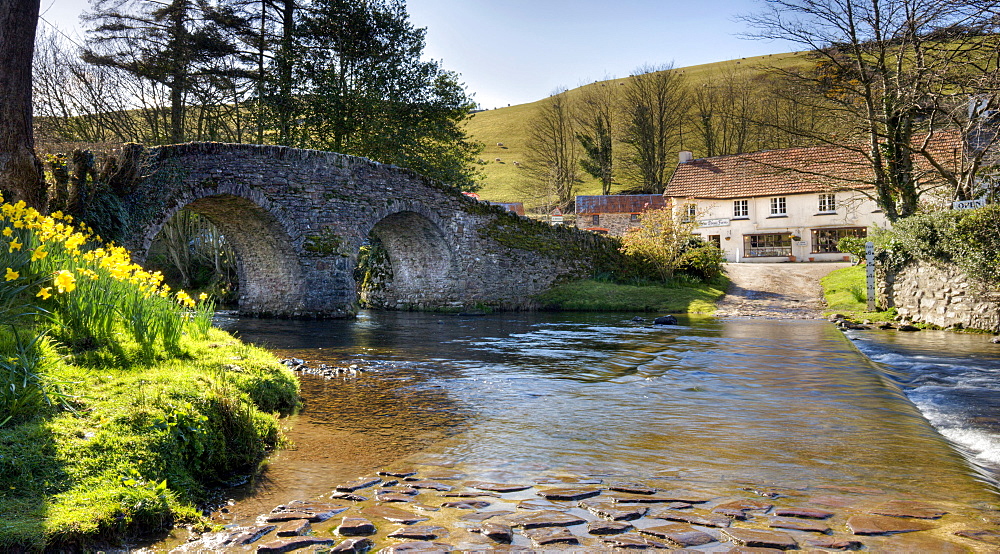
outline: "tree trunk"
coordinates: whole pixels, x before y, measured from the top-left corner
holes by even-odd
[[[0,0],[0,86],[0,189],[40,210],[45,210],[46,194],[42,165],[34,152],[34,143],[32,117],[32,64],[35,34],[41,0]]]

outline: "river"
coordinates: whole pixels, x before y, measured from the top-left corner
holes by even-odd
[[[355,321],[313,321],[235,320],[228,327],[242,338],[274,350],[278,355],[336,367],[356,366],[358,373],[328,378],[303,375],[304,411],[285,422],[295,448],[275,454],[262,478],[234,495],[233,505],[213,515],[220,523],[243,523],[283,502],[328,495],[335,485],[388,467],[427,468],[456,477],[504,482],[642,482],[658,488],[681,487],[731,496],[746,491],[806,501],[839,495],[858,509],[890,500],[912,499],[944,505],[967,521],[996,516],[998,409],[996,387],[1000,356],[985,336],[966,335],[866,333],[850,337],[879,364],[861,355],[850,339],[824,320],[683,319],[679,326],[655,326],[616,314],[509,313],[474,317],[402,312],[362,312]],[[953,360],[941,364],[917,358],[927,352],[959,352],[992,365],[983,368]],[[989,383],[972,393],[965,384]]]

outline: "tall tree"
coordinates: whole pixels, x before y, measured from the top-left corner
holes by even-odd
[[[38,209],[45,209],[46,193],[41,164],[34,152],[32,105],[32,64],[35,36],[41,0],[0,0],[0,86],[0,189],[11,192],[16,197]]]
[[[623,169],[634,191],[645,193],[662,193],[675,165],[677,152],[681,147],[684,125],[688,110],[688,91],[682,75],[674,70],[671,65],[640,67],[625,88],[623,101],[625,130],[622,142],[628,147],[623,160]]]
[[[871,175],[872,196],[891,222],[915,213],[931,181],[950,183],[954,197],[963,196],[962,182],[971,183],[973,167],[960,160],[958,169],[938,147],[942,132],[949,129],[945,121],[972,93],[996,107],[997,92],[996,63],[998,2],[987,0],[766,0],[767,10],[746,19],[757,28],[754,36],[795,41],[809,48],[818,61],[810,70],[783,70],[783,74],[795,84],[802,101],[824,107],[836,118],[850,125],[849,132],[836,136],[813,132],[810,136],[850,151],[864,159]],[[976,124],[953,119],[952,131]],[[929,165],[933,172],[923,170]]]
[[[610,194],[614,176],[614,134],[618,107],[617,102],[616,86],[609,82],[600,82],[588,86],[582,89],[580,99],[576,106],[576,122],[577,136],[583,151],[581,166],[586,172],[601,182],[603,195]]]
[[[525,166],[531,177],[529,188],[520,192],[532,197],[542,199],[547,203],[554,201],[559,208],[567,211],[574,201],[576,184],[580,181],[578,171],[580,159],[572,105],[564,88],[545,101],[538,113],[529,123],[527,142],[527,154]]]

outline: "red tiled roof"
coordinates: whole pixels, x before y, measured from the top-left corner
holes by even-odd
[[[699,159],[679,164],[666,188],[665,197],[728,199],[828,191],[842,189],[872,189],[873,171],[862,153],[835,146],[815,146],[783,149]],[[957,160],[962,145],[955,134],[936,134],[931,148],[938,160],[946,163]],[[916,166],[929,170],[929,165],[919,157]]]
[[[610,195],[576,196],[576,213],[582,215],[609,213],[640,213],[648,209],[663,208],[666,204],[662,195],[654,194],[644,195]]]
[[[509,211],[521,216],[525,215],[524,207],[522,202],[488,202],[489,204],[501,207]]]

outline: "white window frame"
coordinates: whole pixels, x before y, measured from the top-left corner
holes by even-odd
[[[770,200],[770,216],[783,216],[787,215],[787,201],[786,197],[771,197]]]
[[[749,201],[745,199],[739,200],[734,200],[733,207],[733,218],[749,218]]]
[[[821,193],[819,196],[818,208],[820,213],[836,213],[836,197],[835,193]]]

